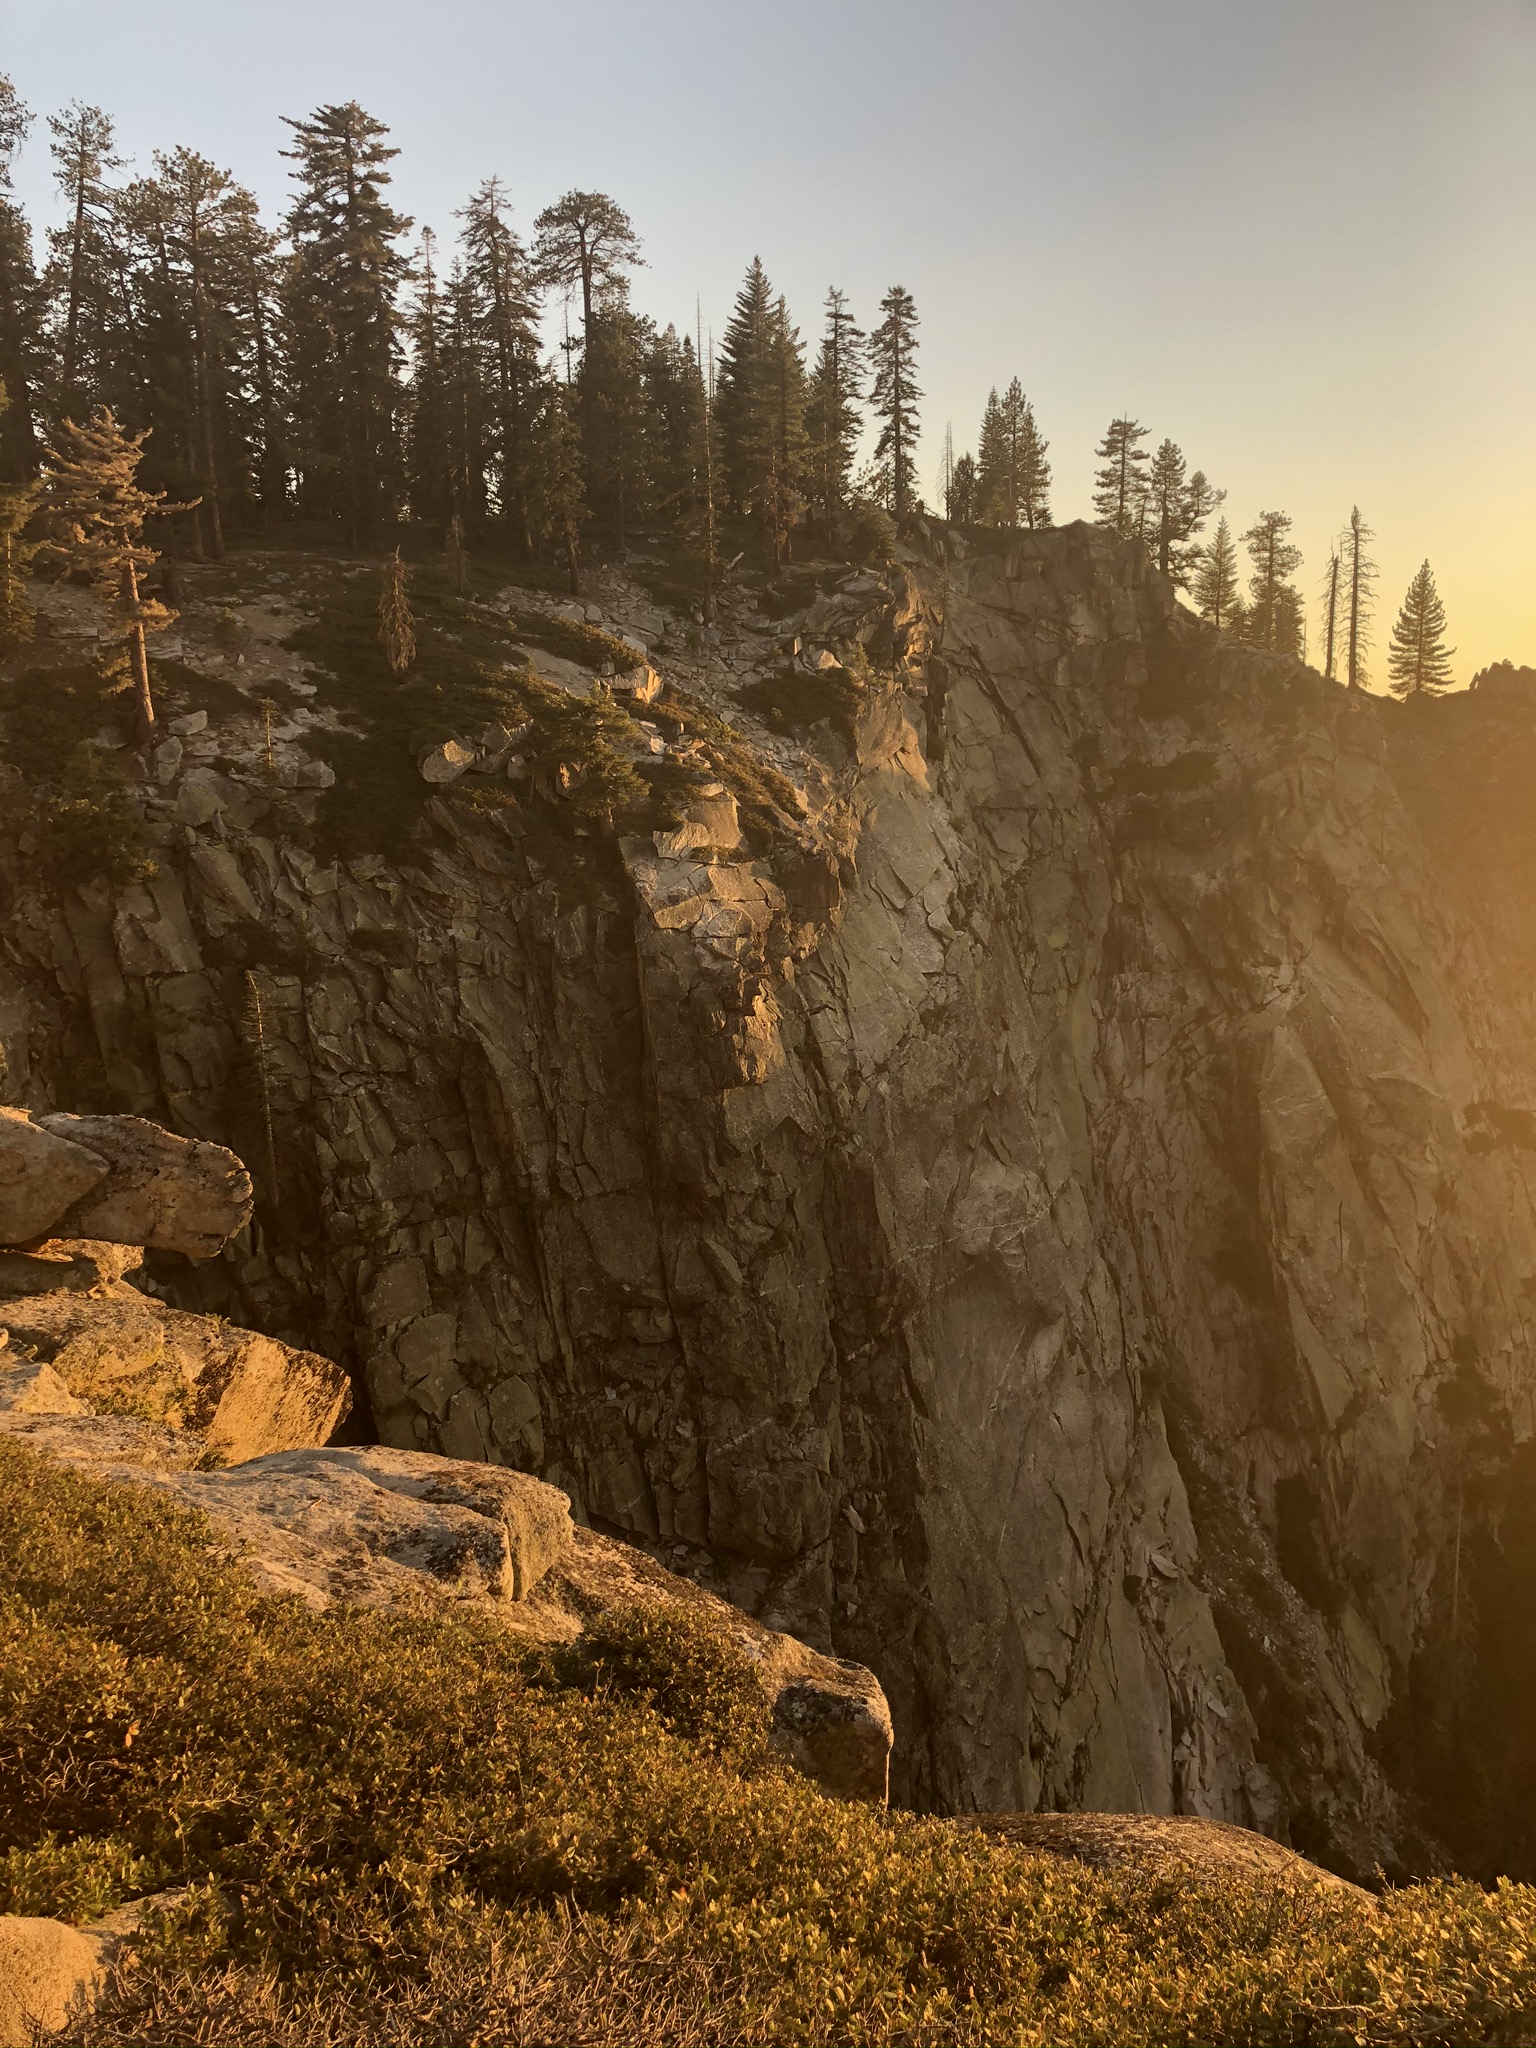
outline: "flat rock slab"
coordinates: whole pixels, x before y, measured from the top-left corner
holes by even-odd
[[[568,1499],[561,1491],[521,1473],[376,1446],[279,1452],[219,1471],[169,1473],[155,1479],[235,1539],[259,1580],[274,1592],[295,1594],[317,1609],[337,1600],[382,1607],[440,1595],[496,1603],[523,1601],[570,1546],[573,1536]]]
[[[1201,1882],[1219,1882],[1229,1878],[1302,1884],[1372,1905],[1369,1892],[1296,1854],[1270,1838],[1232,1824],[1199,1817],[1101,1813],[1023,1813],[961,1816],[954,1823],[1044,1854],[1068,1858],[1100,1871],[1124,1869],[1183,1874]]]
[[[42,1228],[58,1235],[101,1239],[180,1252],[195,1258],[212,1257],[251,1220],[253,1197],[249,1173],[236,1155],[222,1146],[183,1137],[135,1116],[79,1116],[60,1113],[37,1119],[42,1130],[107,1162],[107,1177]]]

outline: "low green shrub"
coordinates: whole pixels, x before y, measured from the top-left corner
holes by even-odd
[[[1536,1892],[1425,1885],[1370,1904],[1314,1887],[1098,1875],[953,1826],[828,1799],[775,1758],[743,1654],[702,1618],[632,1614],[597,1625],[573,1652],[533,1654],[481,1613],[385,1613],[266,1599],[224,1558],[198,1517],[150,1491],[85,1480],[0,1440],[0,1907],[82,1919],[127,1894],[182,1883],[189,1893],[149,1929],[84,2039],[95,2043],[861,2043],[1536,2042]]]

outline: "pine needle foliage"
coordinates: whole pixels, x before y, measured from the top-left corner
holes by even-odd
[[[1219,629],[1231,630],[1234,610],[1239,600],[1236,549],[1225,517],[1219,521],[1210,541],[1201,551],[1191,590],[1199,615]]]
[[[916,379],[918,313],[912,294],[900,285],[892,285],[879,302],[884,318],[869,336],[869,360],[874,372],[869,397],[870,410],[879,427],[874,462],[886,466],[888,481],[887,509],[899,518],[913,508],[916,451],[920,430],[918,403],[922,393]]]
[[[108,2005],[78,2038],[96,2044],[207,2041],[285,2048],[410,2041],[634,2043],[639,2048],[830,2042],[968,2048],[988,2043],[1530,2043],[1536,2036],[1536,1891],[1432,1884],[1387,1895],[1377,1907],[1299,1886],[1093,1873],[954,1826],[827,1798],[777,1759],[746,1657],[709,1621],[639,1609],[612,1617],[558,1656],[529,1651],[487,1616],[306,1608],[258,1595],[192,1512],[148,1490],[87,1480],[0,1439],[0,1909],[86,1920],[130,1896],[175,1883],[190,1887],[115,1976]]]
[[[1095,471],[1093,505],[1099,520],[1124,538],[1134,538],[1141,533],[1147,498],[1147,451],[1140,446],[1150,431],[1126,415],[1112,420],[1094,454],[1101,467]]]
[[[1450,656],[1456,651],[1445,646],[1446,614],[1427,558],[1412,579],[1392,632],[1388,655],[1388,671],[1391,690],[1400,698],[1436,695],[1451,684]]]
[[[409,574],[398,546],[384,564],[379,602],[379,640],[392,675],[398,680],[409,670],[416,657],[415,627],[408,594]]]
[[[136,478],[149,430],[129,434],[118,423],[109,408],[102,407],[84,427],[64,420],[46,457],[43,503],[48,534],[41,551],[69,572],[87,579],[98,589],[127,648],[142,728],[146,737],[154,732],[155,718],[146,651],[146,634],[169,627],[178,614],[141,590],[140,577],[160,556],[143,538],[146,518],[190,508],[165,504],[165,493],[142,490]]]

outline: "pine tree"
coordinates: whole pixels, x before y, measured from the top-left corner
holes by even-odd
[[[531,423],[540,377],[538,331],[540,297],[536,267],[507,221],[508,200],[500,179],[487,179],[460,213],[464,281],[485,352],[492,486],[498,507],[524,546],[532,544],[527,502]],[[610,260],[597,275],[604,289],[617,283],[617,264]]]
[[[462,521],[467,536],[478,535],[491,513],[489,478],[493,468],[494,418],[493,379],[486,347],[478,295],[464,271],[462,261],[456,259],[445,294],[446,316],[442,339],[447,433],[446,461],[450,504]],[[536,389],[531,405],[536,412],[539,401]]]
[[[918,318],[912,296],[902,287],[894,284],[881,299],[880,308],[885,317],[868,339],[874,375],[870,395],[871,412],[881,426],[874,459],[889,466],[889,508],[898,518],[911,509],[919,424],[917,404],[922,394],[915,378]]]
[[[670,325],[652,339],[643,364],[647,406],[652,424],[650,494],[654,514],[671,523],[687,522],[702,505],[701,451],[705,425],[706,394],[694,343]]]
[[[1247,636],[1256,644],[1277,652],[1299,654],[1301,603],[1287,581],[1302,560],[1301,550],[1285,538],[1293,523],[1288,515],[1280,512],[1263,512],[1242,538],[1253,566]]]
[[[968,452],[958,458],[954,465],[946,505],[946,517],[951,523],[963,525],[975,522],[978,497],[977,465],[974,457]]]
[[[807,436],[805,421],[807,397],[803,351],[797,330],[791,322],[783,295],[776,300],[770,319],[767,362],[772,439],[769,474],[764,491],[764,513],[774,544],[776,561],[781,565],[789,559],[792,533],[803,515]]]
[[[406,420],[405,463],[407,496],[413,518],[439,526],[459,517],[453,507],[450,397],[444,357],[443,312],[435,259],[435,237],[431,229],[424,229],[412,275],[417,290],[403,322],[410,348],[411,374]]]
[[[1445,646],[1446,616],[1429,563],[1426,559],[1412,580],[1392,632],[1388,656],[1390,689],[1400,698],[1436,695],[1451,684],[1450,656],[1456,651]]]
[[[825,319],[815,368],[810,383],[806,407],[808,496],[818,527],[829,540],[837,528],[846,507],[863,422],[860,404],[865,366],[865,336],[855,323],[843,291],[830,287],[825,303]]]
[[[587,516],[580,432],[575,415],[575,395],[571,386],[558,382],[551,369],[544,380],[540,405],[534,420],[530,501],[530,509],[535,535],[543,543],[564,548],[572,594],[580,591],[581,539]]]
[[[1203,551],[1191,542],[1212,510],[1221,502],[1225,494],[1214,491],[1202,471],[1186,477],[1186,460],[1178,446],[1166,438],[1155,454],[1147,478],[1145,529],[1149,545],[1154,548],[1159,569],[1178,588],[1187,587],[1203,561]]]
[[[246,442],[237,485],[242,515],[252,523],[288,509],[290,460],[276,342],[276,237],[261,224],[254,195],[237,185],[224,250],[228,271],[229,307],[241,387],[248,395]]]
[[[126,434],[108,409],[100,408],[86,427],[63,421],[46,456],[44,502],[49,532],[42,550],[73,573],[88,577],[99,589],[127,645],[143,736],[152,740],[156,727],[145,643],[146,633],[168,627],[178,614],[141,593],[139,575],[158,559],[158,552],[143,543],[144,519],[191,508],[164,504],[164,493],[143,491],[136,479],[148,430]]]
[[[31,481],[0,481],[0,653],[30,641],[34,628],[34,612],[26,591],[24,573],[37,548],[22,538],[41,489]],[[0,381],[0,433],[9,407],[6,386]]]
[[[1347,681],[1351,688],[1364,688],[1366,681],[1365,659],[1369,650],[1371,617],[1377,568],[1366,550],[1375,533],[1364,522],[1357,506],[1352,508],[1350,524],[1344,540],[1344,564],[1347,643]]]
[[[0,418],[0,481],[22,482],[35,474],[37,462],[35,419],[40,362],[40,301],[33,263],[30,227],[12,196],[11,163],[31,124],[31,114],[18,97],[10,80],[0,73],[0,381],[10,393],[10,406]]]
[[[632,524],[646,515],[653,425],[643,370],[651,333],[629,307],[626,286],[617,283],[605,286],[591,314],[577,387],[589,502],[594,518],[612,531],[622,554]]]
[[[979,440],[977,470],[978,518],[983,522],[1012,528],[1048,526],[1050,520],[1048,497],[1051,469],[1045,453],[1048,445],[1039,434],[1031,407],[1016,376],[1000,400],[995,389],[989,394]]]
[[[379,625],[378,637],[392,675],[401,681],[416,658],[416,644],[413,617],[408,598],[408,574],[398,547],[385,562],[378,607]]]
[[[1335,546],[1331,549],[1329,567],[1324,583],[1324,595],[1325,677],[1335,680],[1336,638],[1339,614],[1341,561],[1339,548]]]
[[[80,417],[102,390],[104,373],[110,369],[112,312],[120,293],[115,252],[115,196],[106,179],[122,162],[114,153],[114,125],[101,109],[73,102],[63,115],[49,117],[56,182],[69,211],[65,226],[49,231],[51,257],[48,282],[56,310],[58,378],[53,398],[54,417]]]
[[[1226,518],[1221,517],[1208,545],[1199,551],[1199,560],[1193,583],[1192,594],[1200,616],[1219,628],[1231,631],[1234,609],[1239,600],[1236,550]]]
[[[753,257],[722,337],[717,381],[716,414],[725,494],[733,510],[740,515],[761,510],[772,461],[775,436],[771,365],[774,293],[759,258]]]
[[[1102,465],[1095,473],[1094,507],[1099,519],[1123,537],[1134,538],[1141,532],[1147,493],[1147,453],[1138,444],[1148,438],[1148,431],[1130,418],[1122,416],[1112,420],[1094,455]]]
[[[589,337],[600,293],[623,282],[625,271],[642,265],[641,244],[628,215],[606,194],[572,190],[536,216],[534,261],[543,280],[568,294],[579,286],[582,300],[584,337]]]
[[[203,551],[215,560],[224,554],[224,505],[231,483],[247,496],[261,434],[254,364],[245,348],[248,234],[255,204],[253,197],[209,161],[184,148],[155,156],[156,177],[131,187],[124,210],[134,218],[151,260],[141,265],[141,294],[155,319],[139,318],[148,419],[155,429],[155,452],[163,457],[174,444],[183,459],[165,476],[197,496]]]
[[[302,509],[314,516],[339,518],[346,538],[354,543],[395,514],[401,489],[400,430],[402,409],[396,295],[406,265],[393,245],[411,224],[390,207],[384,195],[396,150],[385,145],[388,129],[354,103],[319,108],[308,120],[289,120],[296,146],[287,154],[299,189],[287,222],[294,246],[288,273],[288,348]]]

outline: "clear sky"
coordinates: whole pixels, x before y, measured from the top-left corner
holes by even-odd
[[[968,447],[989,386],[1019,374],[1051,444],[1058,520],[1088,513],[1093,446],[1111,415],[1127,409],[1224,485],[1235,530],[1266,508],[1293,514],[1309,599],[1354,501],[1377,530],[1382,577],[1374,677],[1380,687],[1387,630],[1412,571],[1428,556],[1447,606],[1459,678],[1495,658],[1536,660],[1536,0],[777,0],[771,7],[728,0],[262,0],[160,0],[146,13],[112,0],[78,0],[65,12],[0,0],[0,63],[40,117],[78,96],[114,114],[122,151],[146,169],[152,149],[187,142],[253,185],[275,219],[285,199],[282,116],[355,96],[395,131],[398,204],[447,238],[467,190],[491,172],[507,180],[525,233],[539,207],[572,185],[609,190],[633,215],[650,259],[634,294],[641,311],[719,330],[746,261],[758,253],[808,331],[829,283],[843,286],[866,321],[893,280],[914,292],[923,324],[924,478],[933,496],[946,422]],[[46,135],[39,119],[18,179],[34,219],[53,217]]]

